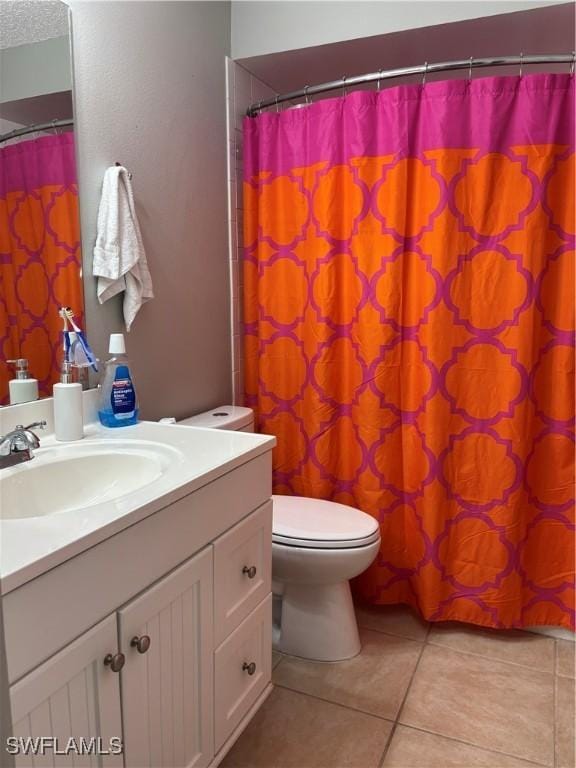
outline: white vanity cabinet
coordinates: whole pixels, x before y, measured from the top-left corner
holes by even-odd
[[[54,755],[49,748],[44,756],[16,757],[16,766],[124,766],[128,768],[216,767],[271,689],[271,524],[270,476],[268,455],[263,455],[8,594],[4,599],[13,730],[16,737],[56,736],[61,749],[70,738],[99,739],[103,750],[114,751],[114,736],[123,743],[123,755]],[[38,613],[54,613],[43,643],[27,635],[35,619],[28,614],[31,605],[38,605]],[[91,611],[74,609],[78,597],[106,614],[82,632],[80,620],[87,621]],[[249,492],[241,493],[243,484],[256,479]],[[142,572],[154,575],[142,584]],[[46,648],[60,648],[46,657]]]

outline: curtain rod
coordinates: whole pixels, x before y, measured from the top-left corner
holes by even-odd
[[[513,65],[520,66],[520,75],[524,65],[535,64],[571,64],[570,74],[574,73],[575,52],[568,54],[557,54],[527,55],[474,58],[435,63],[426,63],[422,65],[380,71],[356,76],[346,77],[312,86],[306,86],[302,89],[259,101],[251,105],[245,114],[249,117],[255,117],[261,110],[278,105],[284,102],[304,98],[308,100],[311,96],[329,91],[351,87],[365,83],[397,78],[413,75],[422,74],[424,81],[427,74],[444,71],[469,69],[470,75],[473,68]]]
[[[0,143],[10,139],[36,132],[63,127],[69,126],[74,124],[74,120],[70,118],[66,119],[54,120],[49,122],[34,124],[20,128],[4,134],[0,135]]]

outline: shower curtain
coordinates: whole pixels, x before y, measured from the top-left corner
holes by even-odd
[[[245,401],[256,410],[259,431],[278,436],[274,459],[274,492],[324,498],[358,507],[379,520],[383,544],[375,564],[353,584],[358,599],[375,604],[408,603],[429,620],[458,620],[496,628],[551,624],[574,628],[574,509],[572,477],[574,461],[574,78],[568,75],[536,75],[441,82],[351,94],[301,108],[264,114],[244,122],[244,245]]]
[[[59,381],[59,371],[62,323],[57,311],[63,305],[72,307],[77,320],[83,326],[83,297],[77,184],[73,132],[63,134],[24,141],[0,150],[0,404],[7,403],[8,380],[14,377],[14,369],[6,364],[6,360],[21,357],[29,359],[31,375],[39,380],[40,395],[52,395],[52,383]]]

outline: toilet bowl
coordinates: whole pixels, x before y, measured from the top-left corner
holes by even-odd
[[[380,543],[379,525],[375,519],[358,509],[334,502],[298,496],[273,496],[272,587],[275,603],[273,637],[274,647],[283,653],[320,661],[338,661],[350,658],[359,653],[361,647],[349,584],[349,580],[365,571],[377,556]],[[252,409],[235,406],[223,406],[179,422],[184,425],[253,432],[255,427]]]
[[[370,516],[354,508],[333,502],[302,497],[273,496],[273,523],[272,574],[282,598],[280,630],[276,642],[277,649],[289,654],[322,661],[339,661],[355,656],[361,648],[349,584],[349,580],[363,572],[374,560],[379,550],[380,538],[378,522]]]

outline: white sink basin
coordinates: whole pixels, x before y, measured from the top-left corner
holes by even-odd
[[[183,460],[181,452],[165,444],[134,440],[95,440],[81,443],[57,445],[37,450],[33,460],[0,472],[0,519],[4,520],[43,517],[72,510],[79,510],[106,502],[117,500],[154,482],[163,475],[170,466]]]
[[[0,592],[4,595],[82,552],[172,504],[183,502],[185,497],[253,459],[260,462],[275,442],[271,436],[144,422],[121,429],[107,429],[96,423],[85,424],[85,439],[72,443],[58,443],[52,435],[40,434],[41,444],[33,459],[20,465],[0,470]],[[185,502],[178,506],[178,514],[203,514],[201,509],[191,509]]]

